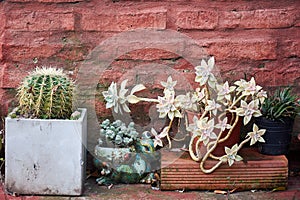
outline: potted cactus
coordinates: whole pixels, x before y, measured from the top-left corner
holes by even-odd
[[[83,190],[83,184],[85,172],[85,151],[87,128],[86,109],[81,108],[75,109],[73,99],[75,84],[61,69],[42,67],[44,68],[37,68],[24,79],[17,90],[17,95],[19,106],[12,111],[5,120],[5,186],[7,191],[22,194],[75,195],[80,195]]]
[[[278,155],[287,154],[289,150],[289,146],[291,141],[293,126],[295,117],[300,114],[300,101],[296,95],[292,94],[291,88],[287,87],[282,89],[277,89],[273,95],[269,95],[261,106],[260,109],[261,109],[262,117],[258,118],[256,124],[261,128],[266,129],[266,132],[263,137],[266,143],[259,145],[259,149],[261,153],[271,155]]]

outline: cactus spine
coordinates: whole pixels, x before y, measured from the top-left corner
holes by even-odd
[[[43,68],[38,68],[26,77],[21,84],[21,85],[17,90],[17,95],[19,102],[19,109],[20,115],[26,117],[30,118],[53,119],[66,119],[70,117],[72,113],[73,109],[73,94],[75,86],[73,82],[61,69],[41,67]]]

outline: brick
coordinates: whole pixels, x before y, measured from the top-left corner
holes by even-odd
[[[0,84],[1,83],[2,83],[1,87],[4,88],[17,88],[20,84],[24,77],[30,73],[35,67],[34,65],[30,65],[14,64],[10,64],[6,63],[4,66],[3,71],[3,75],[1,78]]]
[[[183,72],[182,74],[185,78],[191,87],[194,88],[194,89],[199,87],[199,83],[195,82],[195,72],[193,71],[191,72]]]
[[[75,3],[85,1],[83,0],[7,0],[7,2],[21,3],[28,2],[34,2],[49,3]]]
[[[255,77],[256,83],[263,87],[266,91],[267,87],[274,86],[276,85],[276,81],[275,76],[273,71],[267,70],[258,70],[254,73],[253,77]]]
[[[281,62],[280,61],[276,63],[274,71],[274,76],[276,85],[293,85],[296,79],[297,80],[299,78],[300,70],[299,65],[300,67],[300,61],[299,59],[295,59],[291,58],[293,59],[287,59]]]
[[[135,68],[135,66],[138,66],[142,64],[144,62],[142,61],[138,61],[130,60],[124,59],[126,60],[121,59],[117,59],[108,66],[106,67],[110,70],[116,70],[121,72],[125,72],[131,70]]]
[[[246,58],[256,60],[272,59],[276,59],[277,55],[277,41],[273,39],[267,38],[229,38],[227,39],[216,39],[215,41],[209,42],[208,50],[209,55],[213,55],[217,58],[223,60],[221,59],[234,58]]]
[[[80,61],[84,60],[86,54],[87,56],[88,52],[88,47],[84,45],[66,45],[62,47],[62,48],[56,56],[64,60]]]
[[[218,23],[218,15],[217,11],[207,10],[201,10],[197,11],[182,11],[177,14],[176,27],[182,29],[197,29],[201,30],[201,29],[205,30],[209,30],[214,29],[217,27]]]
[[[55,33],[43,32],[20,31],[19,31],[7,29],[6,31],[5,38],[5,45],[18,46],[22,45],[27,46],[33,46],[45,44],[62,44],[63,42],[64,36],[65,38],[64,34],[60,33],[55,34]]]
[[[3,48],[2,47],[3,45],[0,41],[0,62],[3,58]]]
[[[1,4],[0,2],[0,37],[2,34],[3,29],[4,31],[5,25],[5,21],[6,21],[4,8],[4,4]]]
[[[3,51],[2,47],[4,40],[4,36],[5,24],[6,22],[4,21],[6,21],[4,9],[4,4],[1,4],[0,2],[0,62],[3,58],[3,54],[2,49]]]
[[[4,89],[0,88],[0,115],[7,116],[8,112],[15,107],[16,104],[16,100],[15,96],[16,92],[14,91]],[[1,198],[1,193],[0,196]]]
[[[48,11],[44,12],[36,11],[25,11],[19,10],[21,11],[11,11],[13,12],[7,14],[7,28],[12,30],[27,31],[43,31],[52,30],[50,31],[57,30],[67,30],[71,31],[74,30],[75,20],[74,14],[72,13],[57,13]]]
[[[82,2],[85,0],[37,0],[38,2],[47,3],[73,3]]]
[[[123,77],[124,72],[119,71],[115,70],[108,70],[104,71],[101,75],[101,80],[105,82],[110,82],[108,83],[115,81],[113,82],[117,82],[121,77]]]
[[[218,26],[221,28],[227,28],[231,29],[236,28],[239,26],[242,15],[240,12],[234,11],[224,11],[219,13],[220,17]]]
[[[21,61],[25,59],[31,59],[31,60],[35,58],[45,58],[50,57],[54,55],[59,52],[62,47],[63,46],[57,45],[50,45],[44,44],[46,45],[32,46],[22,46],[6,45],[4,46],[5,50],[5,57],[7,60],[14,61]]]
[[[173,68],[179,71],[187,72],[192,71],[194,70],[195,66],[194,66],[186,60],[183,58],[181,58],[177,60],[176,61],[173,66]]]
[[[300,38],[296,38],[298,39],[294,39],[292,40],[290,39],[283,41],[283,46],[284,50],[283,48],[282,50],[284,57],[300,57]],[[289,50],[286,50],[287,49]]]
[[[118,58],[119,59],[126,59],[139,60],[150,61],[164,59],[175,59],[179,56],[174,53],[166,51],[159,49],[145,48],[147,49],[136,50],[128,53]]]
[[[94,103],[95,105],[95,111],[98,116],[104,117],[108,117],[112,115],[112,110],[110,109],[106,109],[106,107],[105,102],[102,102],[97,99],[96,99]]]
[[[251,60],[239,59],[238,60],[234,59],[228,59],[224,60],[217,60],[216,62],[215,69],[221,73],[231,73],[236,71],[243,70],[248,71],[250,67],[255,66],[255,61]]]
[[[265,62],[262,68],[252,68],[252,73],[256,80],[258,84],[260,84],[265,88],[276,86],[291,86],[295,85],[297,87],[296,83],[299,78],[300,71],[299,67],[300,65],[300,61],[294,58],[290,58],[292,59],[284,59],[279,61],[277,60]]]
[[[0,88],[2,88],[2,86],[3,84],[2,85],[3,79],[2,81],[4,74],[4,65],[0,63]],[[0,101],[0,103],[1,103],[1,102]]]
[[[98,14],[94,12],[92,13],[83,13],[81,21],[81,29],[89,31],[124,31],[131,30],[139,28],[147,28],[166,29],[166,11],[153,11],[149,12],[143,11],[138,12],[134,11],[129,13],[121,13],[116,11],[111,13],[100,13]]]
[[[240,23],[240,27],[245,28],[280,28],[291,27],[295,22],[297,18],[297,12],[300,13],[299,12],[292,9],[260,9],[262,10],[245,11],[241,11],[242,15]]]
[[[32,46],[30,47],[47,46],[57,47],[61,48],[62,53],[71,51],[74,52],[84,52],[84,53],[90,49],[93,49],[97,44],[111,35],[105,36],[107,35],[97,32],[98,33],[90,32],[81,33],[77,32],[64,32],[60,31],[56,32],[49,32],[47,31],[43,32],[19,31],[15,31],[7,30],[5,36],[5,42],[6,46]],[[75,53],[79,58],[81,53],[77,54]]]
[[[5,200],[23,200],[23,197],[21,196],[16,196],[6,195],[6,196]]]
[[[105,40],[110,38],[114,35],[116,34],[109,32],[87,31],[84,31],[79,34],[71,35],[72,36],[67,36],[66,39],[69,40],[69,38],[74,41],[78,41],[81,43],[90,44],[93,48],[100,44],[101,42],[105,41]]]
[[[83,0],[36,0],[36,1],[44,3],[75,3],[85,1]]]

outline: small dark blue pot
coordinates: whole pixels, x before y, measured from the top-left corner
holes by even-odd
[[[265,141],[265,143],[259,143],[259,146],[258,146],[260,153],[270,155],[284,155],[288,154],[291,138],[293,127],[294,120],[290,118],[285,118],[281,121],[275,121],[262,117],[256,119],[256,123],[260,129],[266,129],[266,131],[263,137]]]

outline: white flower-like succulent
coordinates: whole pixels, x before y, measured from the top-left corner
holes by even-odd
[[[175,102],[175,100],[174,95],[175,97],[174,91],[171,91],[167,90],[163,93],[166,94],[162,97],[158,96],[158,100],[159,102],[156,106],[158,110],[160,119],[161,118],[165,118],[164,117],[168,116],[169,119],[173,120],[175,116],[181,118],[182,116],[181,114],[174,104]]]
[[[195,82],[201,83],[200,84],[200,86],[204,86],[207,82],[209,86],[213,88],[215,87],[216,79],[213,73],[212,73],[215,63],[214,57],[211,57],[207,62],[203,59],[202,58],[200,66],[196,66],[195,68],[196,72]]]
[[[222,108],[221,107],[221,105],[215,102],[214,98],[213,100],[208,100],[207,102],[207,106],[205,108],[206,111],[211,111],[215,116],[217,113],[218,109]]]
[[[199,89],[201,88],[196,88],[195,93],[195,94],[197,98],[198,103],[199,102],[205,99],[206,95],[205,92],[205,88]]]
[[[151,132],[154,137],[153,142],[154,140],[154,147],[159,146],[163,147],[163,144],[161,139],[167,136],[168,132],[168,127],[165,127],[161,133],[159,135],[154,128],[151,128]]]
[[[187,110],[191,110],[196,111],[198,110],[197,101],[198,103],[198,98],[196,94],[195,93],[191,94],[189,91],[187,94],[183,95],[178,95],[175,99],[175,106]]]
[[[242,95],[246,95],[245,96],[249,95],[253,95],[259,92],[262,88],[262,87],[258,85],[257,86],[254,78],[253,76],[249,82],[248,80],[248,82],[242,79],[243,80],[237,81],[234,83],[238,86],[237,90],[238,92],[242,92]]]
[[[260,142],[264,143],[265,141],[262,136],[267,131],[264,129],[259,129],[257,125],[255,124],[253,124],[253,131],[248,133],[247,136],[248,137],[250,137],[251,138],[250,145],[252,145],[256,143],[257,141]]]
[[[127,105],[127,101],[130,103],[138,103],[141,99],[134,95],[135,92],[138,92],[145,89],[145,85],[139,84],[133,87],[129,95],[127,97],[126,94],[128,91],[128,89],[126,89],[126,85],[128,80],[126,79],[121,82],[120,89],[118,93],[118,88],[116,83],[112,82],[107,91],[103,91],[102,94],[103,95],[106,102],[106,108],[113,108],[113,111],[116,113],[120,112],[122,115],[123,111],[127,112],[131,112],[128,106]]]
[[[224,98],[229,101],[231,100],[231,94],[235,89],[237,87],[233,86],[229,86],[228,81],[227,81],[222,85],[218,85],[217,83],[216,87],[218,92],[217,96],[218,94],[217,100],[220,101],[224,99]]]
[[[257,117],[258,117],[262,115],[259,109],[259,102],[257,98],[256,100],[252,100],[248,105],[246,101],[241,100],[241,104],[239,108],[236,109],[237,114],[240,116],[244,116],[244,117],[243,121],[244,125],[248,124],[252,117],[252,116]]]
[[[192,123],[188,125],[187,130],[188,131],[192,133],[193,133],[194,136],[200,136],[201,134],[199,127],[197,126],[197,122],[201,119],[197,119],[199,118],[195,115],[194,114],[192,121],[193,121]]]
[[[222,131],[226,130],[224,129],[230,129],[232,127],[229,123],[228,125],[228,118],[226,117],[222,120],[220,120],[218,124],[217,123],[215,127],[221,130]]]
[[[107,91],[103,91],[102,93],[106,102],[106,108],[113,108],[114,112],[116,113],[120,112],[122,115],[123,111],[127,112],[131,112],[130,111],[126,103],[127,100],[125,94],[126,96],[127,91],[129,90],[125,88],[126,86],[127,80],[123,80],[125,81],[122,81],[119,93],[118,94],[117,84],[113,82],[112,82]]]
[[[259,100],[261,104],[262,104],[267,97],[267,92],[263,90],[260,90],[256,95],[256,96]]]
[[[225,151],[226,155],[223,156],[219,159],[224,162],[228,162],[229,166],[232,166],[235,161],[241,161],[244,159],[239,155],[237,155],[238,149],[238,144],[236,144],[231,148],[225,147]]]
[[[161,84],[165,89],[166,90],[173,91],[175,86],[177,83],[177,81],[173,81],[171,76],[170,75],[167,79],[167,82],[163,82],[162,80]]]
[[[241,80],[235,82],[234,84],[238,86],[236,89],[237,93],[237,95],[243,92],[245,89],[247,82],[247,81],[243,79],[239,79]]]
[[[195,136],[200,136],[200,141],[204,141],[203,142],[206,146],[210,139],[217,139],[217,135],[213,132],[214,130],[214,119],[208,120],[208,117],[198,119],[195,115],[193,119],[193,124],[189,125],[188,131],[191,131],[194,135]]]
[[[131,91],[130,93],[131,94],[127,96],[127,101],[132,104],[139,103],[137,102],[141,101],[141,98],[140,98],[133,94],[135,93],[143,90],[147,88],[142,84],[137,84],[139,85],[134,86]]]

